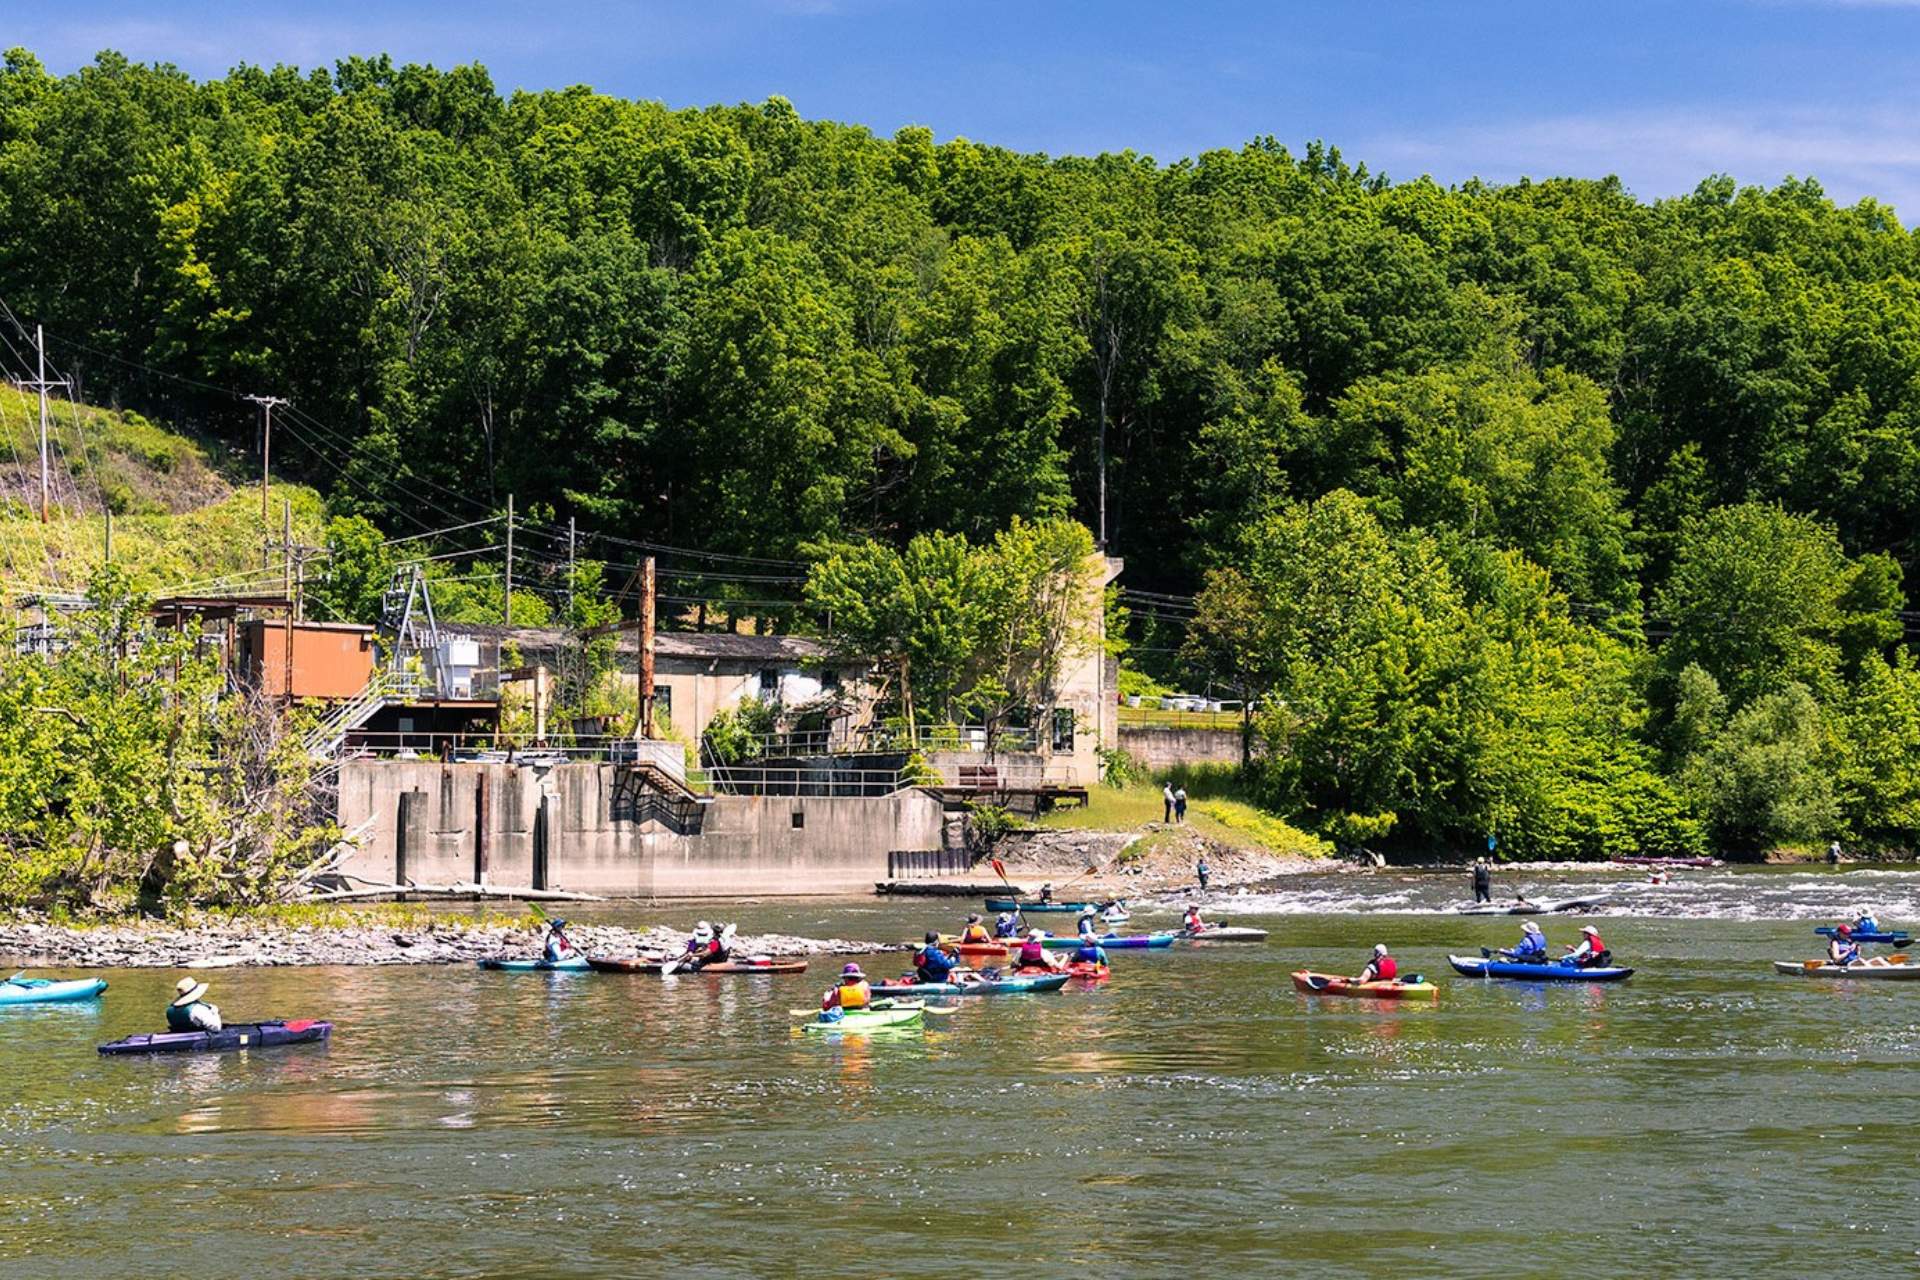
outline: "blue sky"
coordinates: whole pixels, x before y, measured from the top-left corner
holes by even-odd
[[[322,66],[350,53],[389,52],[399,60],[486,64],[503,91],[589,84],[605,92],[687,106],[788,96],[804,114],[864,124],[884,135],[907,123],[1021,149],[1083,153],[1130,148],[1167,161],[1268,133],[1295,147],[1319,137],[1399,179],[1429,173],[1441,181],[1617,173],[1643,198],[1683,192],[1712,171],[1759,183],[1812,174],[1845,202],[1873,194],[1920,220],[1920,0],[1540,0],[1474,3],[1413,0],[1229,3],[1219,0],[962,0],[643,0],[532,4],[488,0],[110,3],[96,0],[31,5],[10,0],[4,40],[30,47],[56,72],[70,71],[104,48],[214,76],[240,61]]]

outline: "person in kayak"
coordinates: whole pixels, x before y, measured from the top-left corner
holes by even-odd
[[[1856,913],[1856,917],[1852,924],[1853,931],[1857,933],[1878,933],[1880,930],[1877,919],[1869,909],[1861,908]]]
[[[215,1032],[222,1030],[223,1024],[219,1008],[204,999],[209,989],[209,985],[186,976],[176,984],[174,999],[165,1011],[169,1032],[186,1033],[198,1031]]]
[[[1564,962],[1580,967],[1593,967],[1605,964],[1611,955],[1595,926],[1587,925],[1581,928],[1581,938],[1578,943],[1568,946]]]
[[[1014,913],[1002,913],[996,917],[995,938],[999,940],[1016,939],[1019,935],[1019,923]]]
[[[1039,902],[1046,904],[1050,904],[1053,900],[1053,888],[1050,882],[1044,883],[1039,892]]]
[[[1050,970],[1058,967],[1054,956],[1044,947],[1044,934],[1038,928],[1029,931],[1019,949],[1016,959],[1016,969],[1039,968]]]
[[[703,920],[698,923],[686,947],[686,958],[680,967],[687,971],[694,971],[709,965],[727,961],[729,950],[724,940],[715,930],[711,922]]]
[[[914,954],[915,981],[919,983],[943,983],[949,981],[957,962],[954,958],[941,948],[939,932],[930,930],[925,933],[924,946]]]
[[[1846,924],[1841,924],[1830,939],[1828,947],[1828,962],[1835,965],[1846,966],[1858,963],[1863,959],[1860,947],[1852,938],[1853,928]]]
[[[1197,903],[1188,903],[1182,921],[1182,930],[1191,933],[1199,933],[1210,927],[1202,916],[1201,910]]]
[[[1397,977],[1397,962],[1390,954],[1385,943],[1375,944],[1370,960],[1354,981],[1360,983],[1394,981]]]
[[[557,919],[550,922],[543,947],[543,958],[548,963],[556,963],[579,955],[577,949],[566,935],[567,921]]]
[[[843,967],[838,986],[830,989],[822,996],[822,1011],[838,1010],[843,1011],[869,1008],[872,1002],[871,988],[858,963],[849,963]]]
[[[1514,948],[1501,951],[1501,955],[1512,960],[1525,963],[1545,963],[1548,959],[1548,944],[1543,932],[1535,922],[1528,921],[1523,924],[1521,940]]]
[[[1108,965],[1108,957],[1098,938],[1088,934],[1082,934],[1079,941],[1079,947],[1071,954],[1071,962],[1078,963],[1097,964],[1103,966]]]
[[[991,942],[992,938],[979,913],[970,913],[959,940],[964,944],[985,944]]]
[[[1098,910],[1089,909],[1081,914],[1077,922],[1077,934],[1083,938],[1097,936],[1100,931]]]

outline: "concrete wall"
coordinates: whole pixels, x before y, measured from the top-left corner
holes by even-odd
[[[645,808],[635,817],[629,803],[616,806],[616,769],[606,764],[564,764],[545,771],[507,765],[359,759],[341,766],[341,822],[349,830],[371,816],[370,834],[342,870],[370,881],[444,884],[484,878],[487,883],[637,897],[816,894],[866,891],[885,875],[888,850],[941,848],[944,810],[938,798],[917,790],[883,798],[719,797],[701,807],[697,834],[682,834]],[[544,875],[535,862],[544,845]]]
[[[1223,764],[1238,765],[1241,760],[1241,736],[1238,730],[1157,727],[1120,725],[1118,735],[1120,748],[1149,769],[1160,770],[1184,765]]]

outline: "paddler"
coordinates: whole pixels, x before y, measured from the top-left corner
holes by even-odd
[[[1861,908],[1857,913],[1852,925],[1853,931],[1857,933],[1879,933],[1880,929],[1876,918],[1869,909]]]
[[[859,964],[850,962],[843,967],[838,986],[830,989],[822,996],[822,1011],[864,1009],[871,1005],[872,998],[871,989]]]
[[[1098,938],[1084,933],[1080,936],[1078,948],[1072,953],[1071,960],[1075,963],[1097,964],[1103,966],[1108,965],[1108,957]]]
[[[1537,963],[1545,963],[1548,958],[1548,945],[1542,930],[1535,922],[1528,921],[1523,924],[1521,939],[1513,949],[1501,951],[1501,954],[1515,961]]]
[[[1182,921],[1182,930],[1189,933],[1199,933],[1204,931],[1210,926],[1204,921],[1199,904],[1190,902],[1187,906]]]
[[[1050,882],[1043,884],[1039,893],[1039,902],[1049,904],[1053,901],[1053,888]]]
[[[724,962],[728,957],[729,951],[721,936],[717,934],[711,922],[703,920],[698,922],[685,950],[686,957],[679,968],[688,971],[697,970],[711,964]]]
[[[1006,940],[1016,939],[1019,935],[1019,923],[1015,914],[1003,912],[997,916],[995,930],[995,939]]]
[[[1370,959],[1359,976],[1353,981],[1360,983],[1392,981],[1397,978],[1397,962],[1390,954],[1385,943],[1377,943],[1374,948]]]
[[[572,958],[578,954],[577,949],[567,936],[565,932],[569,922],[557,918],[549,923],[543,947],[543,958],[548,963],[556,963]]]
[[[978,913],[970,913],[959,940],[963,944],[985,944],[992,942],[992,937],[982,921],[982,916]]]
[[[1863,959],[1860,947],[1852,938],[1853,928],[1847,924],[1841,924],[1830,939],[1828,947],[1828,963],[1844,967],[1858,963]]]
[[[1051,970],[1058,967],[1054,957],[1044,946],[1044,933],[1038,929],[1031,929],[1019,949],[1016,959],[1016,968],[1042,968]]]
[[[1094,909],[1088,909],[1081,914],[1077,922],[1077,932],[1079,936],[1084,937],[1096,936],[1099,931],[1099,912]]]
[[[1581,928],[1581,938],[1578,943],[1568,946],[1564,961],[1579,967],[1591,967],[1604,964],[1611,954],[1594,925],[1586,925]]]
[[[209,989],[208,984],[186,976],[176,983],[174,1000],[169,1004],[165,1015],[169,1032],[188,1033],[197,1031],[216,1032],[222,1030],[223,1024],[219,1008],[204,999]]]
[[[930,930],[925,933],[924,944],[914,955],[915,981],[919,983],[946,983],[956,964],[956,960],[941,947],[939,932]]]

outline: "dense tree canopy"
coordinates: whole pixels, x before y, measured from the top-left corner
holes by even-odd
[[[1050,158],[905,128],[892,138],[798,115],[786,101],[680,111],[576,89],[500,96],[484,72],[351,59],[328,71],[246,67],[208,83],[108,54],[64,78],[17,50],[0,66],[0,300],[47,329],[94,399],[121,399],[250,444],[255,419],[227,390],[271,390],[294,400],[275,458],[329,490],[334,508],[399,534],[499,511],[509,493],[591,530],[751,557],[809,559],[870,538],[915,563],[843,563],[842,619],[870,582],[873,635],[895,656],[941,654],[975,600],[952,596],[945,532],[984,546],[1015,523],[1077,519],[1126,560],[1130,586],[1200,597],[1202,621],[1133,653],[1165,680],[1209,680],[1270,697],[1271,797],[1349,831],[1455,844],[1497,825],[1535,849],[1589,853],[1627,837],[1646,847],[1733,843],[1841,836],[1910,847],[1920,842],[1920,801],[1896,743],[1914,741],[1916,678],[1900,643],[1920,529],[1920,269],[1914,236],[1880,203],[1838,207],[1809,179],[1761,191],[1711,177],[1686,197],[1644,203],[1607,178],[1462,185],[1390,181],[1317,144],[1297,154],[1269,139],[1168,164],[1132,154]],[[366,601],[379,567],[365,529],[335,528],[358,568],[334,581],[343,608]],[[941,582],[920,620],[899,612]]]

